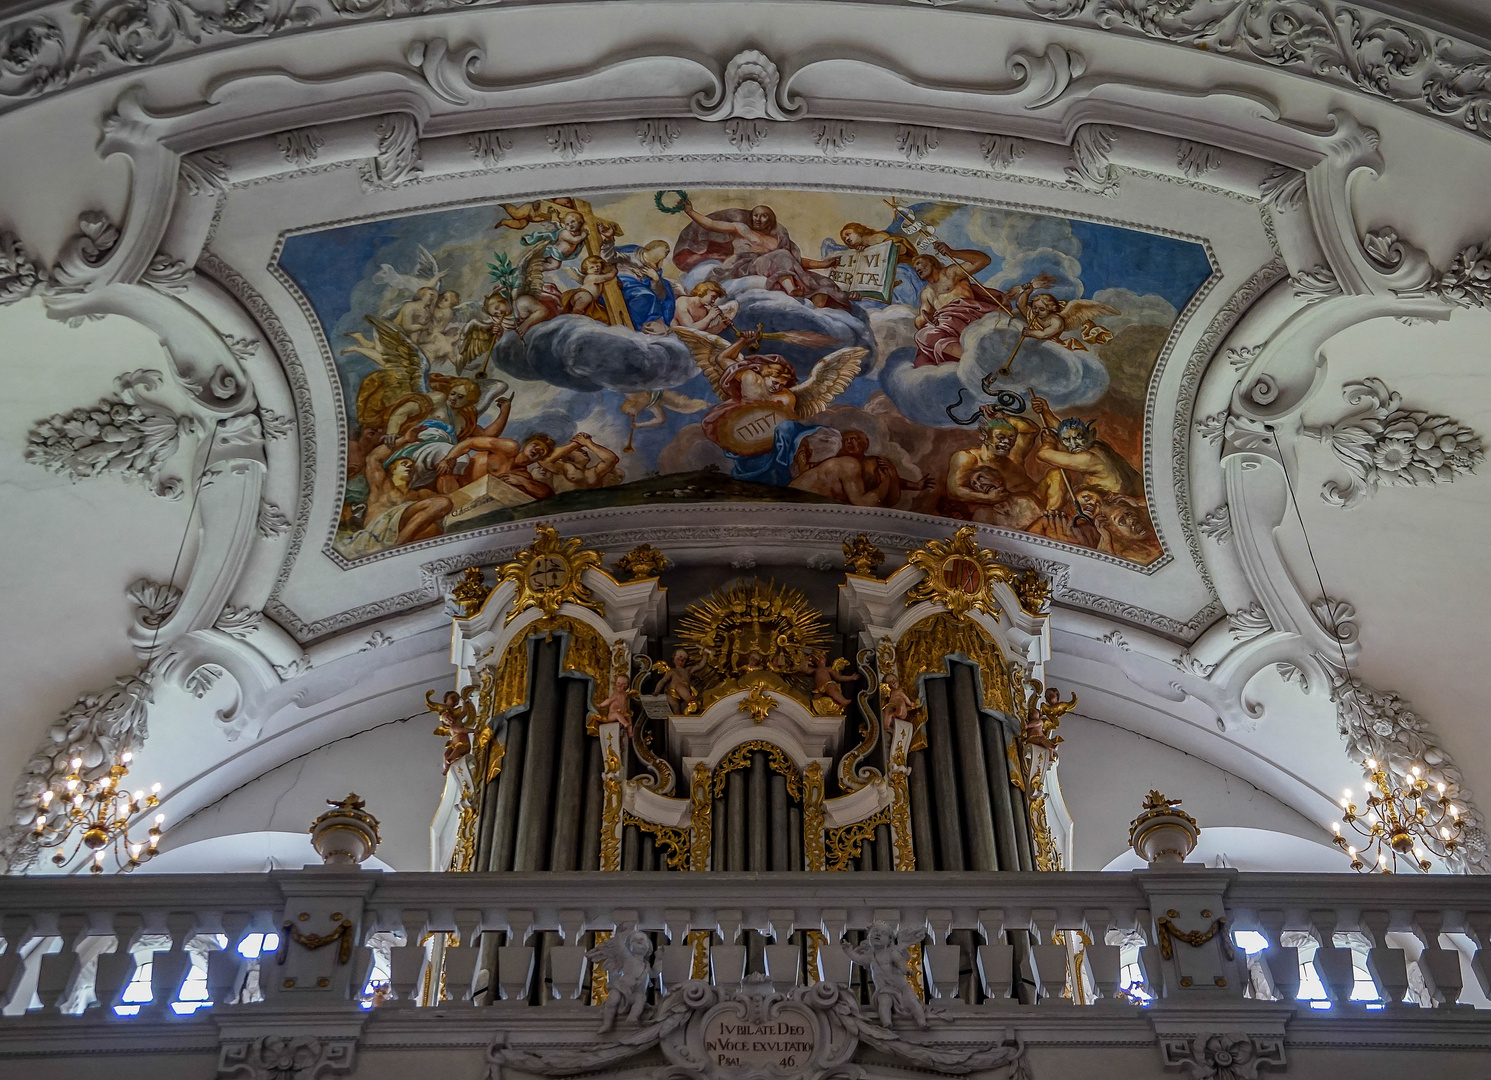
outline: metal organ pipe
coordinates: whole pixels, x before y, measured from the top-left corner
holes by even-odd
[[[553,810],[552,793],[555,751],[558,733],[557,714],[558,642],[544,641],[537,645],[527,748],[524,759],[522,793],[520,799],[512,868],[516,871],[545,870],[549,848],[549,829]]]
[[[588,680],[572,678],[564,680],[563,715],[557,764],[557,779],[553,801],[555,818],[548,868],[552,870],[573,870],[578,868],[583,786],[585,778],[586,740],[585,724],[590,685]]]

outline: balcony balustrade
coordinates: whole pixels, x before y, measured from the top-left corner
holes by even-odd
[[[0,884],[0,1001],[7,1024],[37,1013],[80,1024],[101,1013],[166,1018],[208,1007],[233,1010],[316,1008],[363,999],[376,972],[381,1008],[455,1007],[491,981],[501,1008],[527,1008],[530,1002],[592,1009],[586,954],[591,935],[635,926],[655,944],[649,993],[664,996],[691,978],[738,986],[750,967],[758,968],[778,989],[827,981],[850,985],[858,969],[838,943],[878,922],[918,940],[927,999],[957,1001],[960,959],[979,974],[978,1008],[1019,1009],[1011,931],[1029,943],[1024,976],[1038,986],[1025,1009],[1192,1000],[1199,1004],[1250,999],[1361,1010],[1417,1004],[1443,1009],[1491,996],[1491,892],[1479,878],[1251,874],[1194,868],[1129,873],[859,874],[392,874],[313,867],[260,875],[142,875],[100,880],[12,879]],[[1216,906],[1182,920],[1175,897],[1220,896]],[[808,964],[788,941],[802,930],[815,939]],[[761,959],[748,962],[743,940],[758,934]],[[483,953],[479,942],[492,933],[503,942]],[[1217,960],[1201,948],[1215,941]]]

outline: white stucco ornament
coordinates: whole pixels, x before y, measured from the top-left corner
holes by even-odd
[[[1178,808],[1182,800],[1169,798],[1152,789],[1144,802],[1144,811],[1131,823],[1130,846],[1152,867],[1174,867],[1182,864],[1195,847],[1201,830],[1194,818]]]
[[[727,65],[720,84],[713,92],[702,92],[693,97],[692,108],[694,115],[701,120],[716,121],[738,118],[786,121],[799,118],[805,109],[804,102],[791,101],[781,86],[781,76],[777,66],[767,55],[755,50],[745,50],[735,55]]]
[[[834,982],[823,981],[782,994],[765,975],[755,973],[733,990],[689,980],[663,998],[640,1029],[611,1040],[575,1045],[512,1044],[504,1037],[488,1051],[490,1080],[500,1080],[506,1067],[541,1076],[561,1076],[612,1068],[655,1047],[671,1065],[666,1074],[679,1080],[750,1080],[764,1076],[789,1076],[803,1080],[826,1080],[859,1074],[852,1061],[861,1046],[908,1065],[952,1075],[1008,1068],[1011,1076],[1025,1076],[1024,1045],[999,1031],[970,1048],[965,1035],[960,1043],[890,1029],[862,1009],[856,994]]]

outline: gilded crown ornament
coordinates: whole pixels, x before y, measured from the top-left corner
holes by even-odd
[[[978,546],[974,539],[975,531],[971,525],[958,529],[950,541],[930,541],[921,548],[908,554],[908,563],[922,570],[925,577],[907,592],[907,606],[923,601],[939,602],[955,616],[960,617],[975,608],[996,619],[1002,610],[990,591],[992,584],[997,580],[1013,587],[1017,579],[1017,572],[999,563],[994,553]]]
[[[1365,841],[1360,849],[1342,834],[1341,823],[1333,823],[1333,843],[1351,857],[1351,868],[1362,873],[1397,873],[1400,858],[1416,871],[1427,872],[1432,868],[1428,853],[1446,861],[1458,851],[1463,832],[1461,809],[1448,798],[1445,783],[1438,783],[1436,795],[1429,795],[1429,782],[1422,777],[1420,766],[1411,766],[1412,781],[1407,788],[1394,787],[1385,767],[1369,757],[1370,781],[1375,790],[1367,789],[1365,812],[1352,803],[1352,792],[1348,788],[1340,802],[1345,823]]]
[[[618,559],[613,567],[613,573],[619,581],[630,582],[659,577],[668,566],[669,562],[662,552],[650,544],[644,543],[634,548]]]
[[[872,578],[878,578],[880,568],[885,561],[885,554],[867,538],[866,534],[861,533],[852,539],[843,542],[843,550],[846,568],[855,575]]]
[[[512,606],[504,625],[509,624],[522,612],[536,606],[552,617],[563,603],[572,603],[604,614],[604,606],[582,582],[584,571],[601,567],[601,553],[585,549],[581,540],[575,538],[561,539],[552,526],[540,525],[535,528],[535,541],[500,568],[499,577],[500,582],[514,582],[517,589]]]
[[[484,581],[483,571],[480,567],[472,566],[463,570],[460,579],[451,591],[451,600],[463,610],[463,617],[470,618],[480,611],[486,599],[493,590]]]

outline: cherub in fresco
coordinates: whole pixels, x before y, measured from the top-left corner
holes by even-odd
[[[553,218],[557,209],[573,209],[573,201],[565,197],[549,200],[534,200],[528,203],[514,204],[500,204],[504,216],[494,224],[493,229],[507,228],[521,230],[526,229],[536,223],[547,222]]]
[[[582,260],[580,267],[582,278],[580,286],[563,294],[562,301],[562,312],[584,315],[602,323],[609,324],[609,317],[602,303],[604,285],[617,280],[617,270],[599,256],[588,256]]]
[[[437,296],[431,311],[429,324],[408,335],[410,340],[421,349],[432,364],[442,364],[459,371],[458,332],[450,327],[461,298],[457,292],[446,290]]]
[[[368,485],[368,495],[363,527],[352,534],[346,546],[348,555],[357,556],[440,535],[443,531],[442,520],[453,508],[451,500],[433,490],[410,488],[416,463],[407,457],[388,462],[394,450],[386,444],[374,448],[365,458],[363,473]]]
[[[505,324],[509,322],[520,338],[535,326],[554,318],[564,311],[564,296],[557,286],[545,280],[545,258],[542,252],[537,250],[526,253],[515,266],[502,254],[491,268],[496,286],[485,304],[490,316]]]
[[[436,257],[422,245],[417,245],[416,267],[412,275],[403,274],[387,263],[383,263],[373,277],[373,282],[413,294],[417,301],[433,303],[433,299],[443,279],[449,271],[441,268]],[[408,308],[407,304],[400,308],[400,315]]]
[[[810,301],[816,307],[832,306],[847,309],[849,300],[838,286],[825,275],[814,273],[804,263],[798,248],[769,205],[759,205],[750,209],[733,208],[702,215],[686,198],[681,207],[694,223],[680,232],[673,263],[686,273],[699,262],[719,258],[722,264],[711,271],[709,277],[716,281],[755,277],[766,278],[767,288]]]
[[[539,474],[538,478],[549,485],[556,494],[576,490],[587,490],[621,483],[624,478],[616,469],[620,459],[615,452],[597,442],[586,432],[576,432],[566,444],[557,448],[542,460],[529,466],[530,472]]]
[[[715,281],[699,282],[686,296],[677,297],[673,325],[722,336],[732,325],[739,311],[739,302],[727,299],[726,289]]]
[[[1010,291],[1009,298],[1026,322],[1021,337],[1050,341],[1073,351],[1087,351],[1087,344],[1104,344],[1113,338],[1113,333],[1095,322],[1096,317],[1122,314],[1118,309],[1091,299],[1060,300],[1048,293],[1037,293],[1033,291],[1054,282],[1044,276]],[[1064,336],[1075,331],[1076,337]]]
[[[808,463],[788,484],[795,489],[813,492],[851,505],[895,507],[903,490],[919,490],[931,482],[925,478],[913,481],[902,477],[894,465],[886,458],[868,455],[869,439],[862,431],[849,430],[842,433],[836,453]],[[811,433],[800,445],[800,452],[811,449],[808,444],[814,439]]]
[[[586,243],[588,235],[584,216],[577,210],[570,209],[559,213],[556,220],[537,222],[520,239],[520,244],[527,247],[543,244],[537,261],[544,272],[560,269],[564,264],[577,256]]]
[[[459,374],[480,360],[482,366],[475,374],[476,379],[485,377],[492,347],[507,332],[516,328],[511,302],[500,290],[494,289],[484,298],[480,315],[467,323],[461,333],[456,369]]]
[[[842,708],[847,708],[851,701],[839,689],[839,685],[858,681],[858,674],[844,672],[847,662],[842,658],[831,663],[824,649],[815,649],[807,652],[802,661],[801,671],[813,679],[813,695],[827,697]]]
[[[394,312],[391,321],[411,336],[428,328],[433,318],[434,309],[438,295],[438,290],[428,286],[417,289],[411,299],[402,303]],[[359,344],[369,347],[375,346],[374,342],[359,335],[348,335],[360,340]]]
[[[532,475],[529,466],[542,461],[555,451],[552,437],[542,433],[531,434],[521,442],[502,435],[511,413],[512,398],[509,394],[498,402],[498,416],[477,434],[461,440],[437,465],[438,483],[443,490],[452,491],[488,476],[496,476],[532,499],[546,498],[553,494],[553,489]],[[462,474],[457,471],[458,465],[467,454],[471,455],[470,467]]]
[[[915,704],[901,687],[898,677],[893,673],[887,673],[884,678],[881,688],[881,713],[882,723],[887,734],[893,733],[895,721],[908,720]]]

